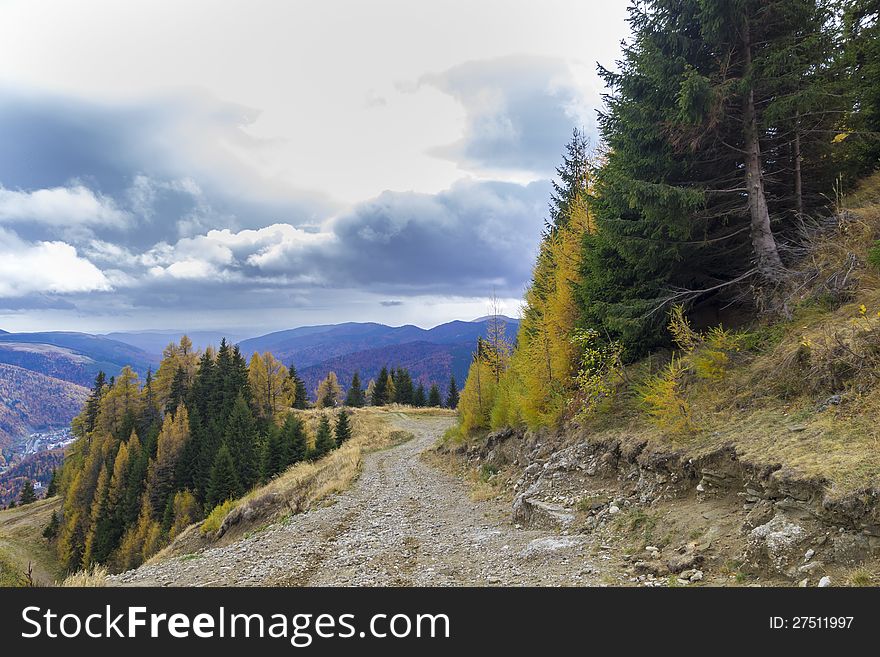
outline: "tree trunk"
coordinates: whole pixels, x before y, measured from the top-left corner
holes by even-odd
[[[776,242],[771,229],[769,212],[764,189],[761,154],[759,141],[753,89],[750,84],[744,100],[744,130],[746,159],[745,166],[751,237],[757,270],[765,278],[772,281],[780,280],[784,268],[779,255]],[[744,46],[746,70],[745,75],[750,75],[752,67],[750,38],[747,19],[744,31]]]
[[[800,129],[799,112],[796,121],[794,147],[794,176],[795,174],[794,185],[796,212],[798,217],[803,216],[803,204],[801,158]]]

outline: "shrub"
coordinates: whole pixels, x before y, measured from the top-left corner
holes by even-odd
[[[681,393],[682,379],[690,367],[681,359],[674,356],[669,363],[658,375],[651,376],[636,386],[636,391],[642,401],[651,420],[661,429],[674,434],[689,433],[695,430],[695,425],[693,421],[690,406]]]
[[[237,505],[237,501],[231,500],[226,500],[215,507],[208,515],[200,527],[201,533],[206,535],[218,531],[221,526],[224,519]]]
[[[576,378],[577,387],[584,397],[584,405],[580,412],[587,413],[595,409],[604,400],[612,396],[615,390],[614,379],[620,376],[622,371],[621,355],[623,350],[621,343],[613,340],[606,342],[601,342],[598,331],[594,329],[578,329],[573,333],[572,340],[581,350],[581,363]]]

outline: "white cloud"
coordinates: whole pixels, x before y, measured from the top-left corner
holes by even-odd
[[[75,248],[67,243],[58,241],[31,243],[24,242],[13,233],[0,229],[0,297],[17,297],[37,293],[78,293],[96,291],[105,291],[111,289],[110,283],[101,271],[88,260],[79,256]]]
[[[125,226],[130,217],[127,212],[121,210],[111,198],[96,193],[81,184],[69,187],[59,187],[29,191],[10,190],[0,186],[0,222],[29,222],[47,224],[55,226],[88,225]]]

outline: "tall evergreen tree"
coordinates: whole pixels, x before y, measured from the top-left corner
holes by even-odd
[[[224,444],[217,453],[211,472],[206,499],[206,509],[211,509],[227,500],[234,499],[241,495],[242,488],[238,479],[235,465],[229,448]]]
[[[284,460],[284,469],[306,459],[308,451],[307,440],[303,424],[292,412],[285,419],[280,431],[280,444]]]
[[[20,492],[18,503],[19,506],[23,506],[35,502],[37,498],[35,492],[33,482],[29,479],[25,481],[25,482]]]
[[[314,446],[311,455],[312,460],[316,460],[333,450],[336,446],[332,432],[328,416],[326,414],[322,414],[318,427]]]
[[[354,374],[346,396],[345,405],[352,407],[363,407],[366,401],[365,394],[363,390],[358,372],[356,371]]]
[[[805,158],[821,140],[829,143],[831,135],[823,129],[834,112],[814,116],[816,131],[804,129],[807,117],[798,118],[798,107],[807,107],[828,82],[823,70],[829,49],[823,0],[650,0],[630,7],[629,24],[633,35],[616,70],[599,69],[610,91],[598,122],[608,153],[595,175],[596,232],[585,236],[581,290],[583,323],[625,343],[630,358],[666,340],[663,305],[676,298],[722,303],[731,283],[751,275],[757,292],[779,280],[784,272],[777,241],[796,225],[795,162],[811,165],[821,186],[820,168],[833,161],[828,158]],[[817,199],[805,183],[799,195],[809,211],[809,199]],[[802,158],[791,158],[799,136]]]
[[[853,142],[855,167],[852,173],[856,176],[872,173],[880,167],[880,0],[846,0],[844,4],[843,21],[845,44],[845,64],[848,70],[852,112],[847,121],[846,142]]]
[[[427,398],[424,385],[420,382],[413,394],[412,401],[412,406],[419,408],[426,406],[427,402]]]
[[[344,408],[339,411],[335,428],[335,437],[336,445],[340,446],[352,437],[352,430],[348,412]]]
[[[428,396],[427,403],[428,407],[438,407],[442,406],[442,402],[441,395],[439,389],[437,385],[432,383]]]
[[[450,381],[447,391],[446,402],[445,406],[453,410],[457,408],[459,401],[460,395],[454,375],[450,377]]]
[[[386,405],[390,402],[389,397],[388,384],[389,374],[387,366],[384,365],[375,381],[371,401],[371,406],[382,406]]]
[[[294,384],[295,395],[293,408],[303,410],[308,408],[308,394],[304,380],[298,376],[296,369],[292,363],[289,368],[289,375]]]
[[[400,367],[392,371],[391,377],[394,391],[393,401],[400,404],[409,405],[413,405],[414,388],[410,373],[407,369]]]
[[[95,379],[89,396],[86,401],[85,408],[83,430],[87,433],[94,431],[100,407],[100,401],[107,387],[106,375],[103,371],[99,371]]]
[[[46,498],[50,498],[56,496],[58,492],[57,469],[53,467],[50,480],[47,489],[46,494]]]
[[[239,394],[234,403],[225,426],[224,439],[236,468],[236,472],[239,485],[245,490],[250,489],[259,479],[259,468],[258,453],[256,448],[257,436],[257,428],[250,407],[243,394]]]

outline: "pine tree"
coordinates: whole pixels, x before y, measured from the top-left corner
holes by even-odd
[[[413,405],[414,387],[410,374],[408,370],[402,367],[392,371],[391,377],[393,384],[394,393],[393,398],[394,402],[405,405]]]
[[[46,498],[50,498],[56,496],[58,492],[57,469],[53,467],[50,480],[47,489],[46,494]]]
[[[846,120],[847,131],[842,133],[855,151],[853,159],[855,163],[853,174],[859,176],[872,173],[880,167],[880,0],[848,0],[844,3],[843,24],[845,43],[845,63],[849,77],[851,115]]]
[[[316,460],[333,450],[336,446],[332,433],[328,415],[322,415],[320,419],[315,442],[311,455],[311,460]]]
[[[720,304],[732,298],[732,283],[747,277],[757,294],[772,287],[784,274],[778,243],[798,227],[797,214],[826,204],[816,192],[826,187],[835,159],[827,156],[832,135],[827,131],[837,114],[826,68],[832,42],[825,3],[815,0],[653,0],[631,7],[629,21],[632,35],[615,70],[599,69],[610,91],[599,121],[607,156],[597,169],[592,197],[596,213],[596,232],[585,236],[580,291],[582,323],[613,339],[622,339],[631,358],[666,341],[663,305],[675,300]],[[814,101],[830,107],[817,112]],[[801,170],[810,168],[809,181]]]
[[[235,465],[229,448],[224,444],[217,453],[211,472],[206,498],[206,508],[211,509],[227,500],[234,499],[240,496],[242,492]]]
[[[292,413],[287,416],[280,432],[280,441],[284,458],[284,469],[307,458],[308,452],[307,438],[305,432],[302,422]]]
[[[250,489],[259,479],[259,463],[256,449],[257,435],[256,425],[248,403],[242,393],[238,395],[224,427],[224,441],[235,464],[238,484],[245,490]]]
[[[428,396],[427,403],[428,407],[438,407],[442,406],[442,402],[441,395],[439,389],[437,385],[432,383]]]
[[[267,446],[263,464],[261,480],[267,481],[281,472],[286,468],[287,462],[287,457],[285,448],[282,441],[282,434],[281,429],[277,429],[273,427],[270,431],[267,442]]]
[[[412,405],[418,408],[426,406],[427,400],[424,385],[420,382],[413,394],[412,401]]]
[[[453,410],[457,408],[460,396],[454,375],[451,376],[447,392],[446,403],[446,407]]]
[[[363,407],[365,404],[365,395],[361,385],[359,374],[356,370],[352,378],[351,384],[348,390],[345,403],[346,406],[355,407]]]
[[[388,383],[389,375],[387,367],[383,367],[375,381],[370,402],[372,406],[386,406],[389,402],[389,396]]]
[[[101,399],[106,389],[106,376],[103,371],[99,371],[96,377],[90,394],[86,401],[83,416],[82,430],[84,435],[90,433],[95,430]]]
[[[19,506],[23,506],[35,502],[37,498],[34,490],[34,486],[32,481],[28,479],[25,482],[20,492],[18,503]]]
[[[49,523],[44,529],[42,533],[43,537],[50,541],[54,539],[57,536],[60,524],[59,518],[57,512],[53,510]]]
[[[340,409],[337,418],[335,429],[335,441],[337,446],[340,446],[352,437],[352,430],[348,412],[344,409]]]
[[[165,407],[165,413],[175,413],[179,405],[186,399],[188,393],[187,372],[181,364],[177,369],[171,383],[170,394]]]
[[[289,375],[294,384],[295,395],[293,407],[296,409],[303,410],[308,408],[308,395],[306,389],[305,382],[298,375],[295,368],[291,363],[289,370]]]

